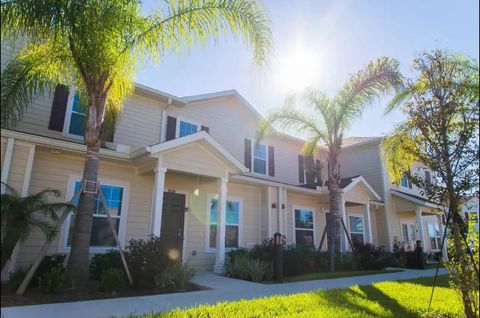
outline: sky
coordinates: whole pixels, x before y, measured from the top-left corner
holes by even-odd
[[[411,61],[422,52],[434,49],[444,49],[478,59],[479,53],[479,0],[458,0],[454,1],[436,0],[370,1],[336,0],[264,0],[264,4],[271,22],[273,37],[273,51],[269,59],[269,67],[261,70],[252,68],[252,55],[250,49],[241,40],[228,36],[217,41],[198,45],[186,52],[179,58],[166,56],[158,66],[148,63],[137,72],[137,82],[180,97],[232,89],[236,90],[243,96],[264,116],[271,109],[281,107],[286,96],[307,86],[314,87],[332,97],[346,80],[370,61],[382,56],[399,59],[401,72],[407,76],[412,76]],[[382,136],[389,133],[404,117],[398,110],[384,117],[383,112],[388,100],[387,96],[374,102],[348,130],[345,136]]]

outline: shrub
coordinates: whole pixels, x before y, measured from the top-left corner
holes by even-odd
[[[63,284],[65,279],[65,275],[63,267],[57,266],[52,267],[38,278],[38,285],[41,291],[45,293],[53,293],[57,291],[61,288]]]
[[[363,243],[358,241],[354,241],[354,245],[355,251],[360,268],[364,270],[377,270],[384,269],[387,265],[387,260],[388,262],[387,256],[383,247],[377,247],[372,244],[368,243]]]
[[[225,267],[225,271],[227,276],[256,282],[270,279],[273,274],[273,263],[260,260],[256,259],[249,255],[241,254],[234,257],[229,257]]]
[[[274,238],[268,238],[270,239],[265,239],[261,244],[257,244],[253,246],[249,252],[252,257],[256,259],[263,260],[261,261],[273,262],[275,258],[276,248],[274,240]],[[285,249],[285,244],[284,243],[281,247],[284,251]]]
[[[17,290],[20,285],[25,277],[27,273],[27,270],[24,270],[23,268],[19,268],[10,274],[8,284],[8,289],[12,291]]]
[[[125,288],[126,284],[126,278],[123,270],[116,268],[111,267],[106,269],[102,272],[100,277],[99,288],[101,290],[109,293],[118,292]]]
[[[54,255],[49,255],[44,257],[38,267],[32,279],[32,283],[31,283],[33,287],[40,287],[38,283],[39,283],[39,279],[45,274],[49,272],[51,269],[59,267],[63,272],[64,270],[64,263],[66,256],[65,254],[52,254]]]
[[[129,241],[129,245],[127,246],[125,256],[133,281],[134,287],[139,288],[152,288],[156,286],[155,280],[153,279],[156,275],[161,273],[164,268],[172,261],[167,256],[159,238],[153,236],[147,240],[138,239],[138,240],[133,239]]]
[[[96,280],[100,280],[103,276],[103,272],[110,269],[117,269],[121,271],[124,270],[120,254],[117,250],[110,250],[103,254],[96,254],[92,259],[90,265],[90,275],[92,279]]]
[[[284,265],[284,275],[289,276],[320,271],[322,263],[320,259],[321,254],[312,247],[290,245],[285,248],[283,255]]]
[[[160,273],[155,276],[155,281],[158,286],[163,289],[184,289],[187,283],[194,277],[195,273],[194,269],[187,265],[189,264],[184,264],[180,261],[176,261],[167,265]]]

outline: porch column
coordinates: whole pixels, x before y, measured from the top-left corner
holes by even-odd
[[[416,215],[416,219],[418,234],[418,240],[422,241],[422,246],[424,249],[425,252],[424,236],[423,229],[423,221],[422,212],[420,207],[417,207],[415,211]]]
[[[164,190],[165,176],[167,169],[162,166],[161,160],[159,157],[158,161],[157,166],[154,171],[155,171],[155,181],[153,203],[152,217],[151,230],[151,234],[160,237],[161,231],[162,216],[163,206],[163,200]]]
[[[370,205],[368,201],[367,204],[366,203],[364,213],[365,229],[365,234],[366,236],[365,241],[368,243],[373,243],[372,235],[372,231],[371,216]]]
[[[339,227],[340,235],[340,246],[341,252],[345,252],[349,250],[350,248],[348,244],[348,241],[347,234],[341,223],[340,224],[340,229]],[[348,231],[348,221],[346,217],[346,209],[345,204],[346,204],[343,193],[342,195],[341,193],[340,208],[340,216],[343,220],[344,223]]]
[[[278,232],[284,235],[286,235],[286,234],[283,230],[283,224],[284,222],[282,205],[283,201],[283,192],[282,187],[278,187],[277,190],[277,216],[278,228]]]
[[[217,217],[217,233],[216,250],[214,272],[219,273],[223,273],[224,269],[225,259],[225,234],[226,212],[227,183],[228,181],[227,177],[223,177],[218,180],[218,193],[219,193],[217,209],[218,210]]]
[[[7,184],[10,170],[11,163],[13,152],[15,139],[10,137],[9,137],[7,141],[7,144],[5,150],[2,168],[1,175],[1,193],[5,193],[6,187],[3,183]]]

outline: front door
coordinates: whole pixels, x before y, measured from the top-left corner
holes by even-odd
[[[181,260],[183,243],[184,222],[185,210],[185,195],[171,192],[164,192],[161,232],[160,238],[162,245],[170,259]]]

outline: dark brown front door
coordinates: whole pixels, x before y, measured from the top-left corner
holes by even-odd
[[[169,192],[164,192],[162,217],[161,234],[160,238],[163,246],[168,256],[172,259],[176,259],[180,260],[182,255],[185,208],[185,195]]]

